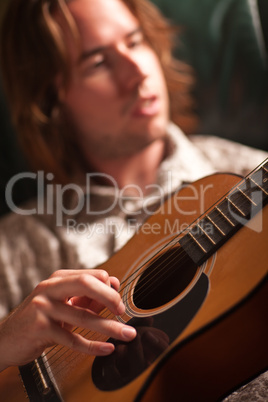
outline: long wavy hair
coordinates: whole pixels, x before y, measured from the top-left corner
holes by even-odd
[[[40,170],[53,173],[57,183],[65,183],[73,179],[81,169],[81,156],[75,140],[75,134],[67,124],[60,112],[60,103],[55,83],[56,77],[61,74],[64,85],[67,89],[70,75],[68,55],[61,26],[54,17],[56,10],[60,11],[64,17],[71,33],[79,44],[79,37],[78,30],[67,5],[68,0],[11,0],[2,25],[1,44],[1,61],[3,85],[10,108],[14,125],[24,152],[33,170]],[[190,94],[190,88],[193,82],[191,72],[187,66],[173,58],[172,53],[173,47],[174,31],[155,6],[146,0],[122,0],[139,21],[146,39],[159,57],[166,80],[170,97],[171,113],[171,119],[187,132],[192,132],[195,120],[192,110],[192,100]]]

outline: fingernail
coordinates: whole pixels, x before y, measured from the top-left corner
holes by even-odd
[[[136,334],[136,330],[132,327],[126,326],[122,328],[122,333],[123,337],[127,340],[131,340],[135,338]]]
[[[125,311],[125,306],[122,301],[121,301],[118,307],[118,311],[119,315],[123,314]]]
[[[106,354],[109,354],[113,352],[114,348],[115,347],[111,344],[106,344],[106,343],[104,344],[99,347],[100,351]]]

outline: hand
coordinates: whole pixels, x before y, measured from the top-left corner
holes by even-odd
[[[123,341],[129,341],[135,338],[136,334],[135,329],[119,322],[101,317],[99,313],[106,307],[115,315],[124,314],[125,308],[118,291],[120,282],[114,277],[109,277],[108,273],[102,270],[89,269],[91,270],[60,270],[51,275],[49,279],[41,282],[16,310],[0,323],[0,371],[10,366],[26,364],[40,356],[46,347],[56,344],[60,344],[79,352],[91,355],[108,355],[113,352],[115,346],[111,343],[87,340],[77,333],[72,332],[73,327],[79,327],[86,328]]]

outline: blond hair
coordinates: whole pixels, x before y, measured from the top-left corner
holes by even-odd
[[[59,10],[64,17],[73,36],[79,40],[78,31],[67,6],[68,0],[11,0],[3,24],[2,32],[1,55],[3,84],[10,107],[13,121],[25,154],[34,170],[40,170],[53,173],[57,182],[67,182],[74,177],[81,167],[81,160],[75,137],[59,113],[60,105],[55,84],[55,79],[58,74],[62,75],[64,84],[67,88],[69,80],[69,62],[62,29],[54,17],[55,9]],[[185,130],[189,132],[194,121],[191,111],[192,106],[189,88],[192,82],[191,74],[185,65],[175,60],[172,56],[172,33],[169,25],[154,5],[145,0],[122,0],[139,21],[144,32],[146,38],[159,57],[167,83],[171,102],[171,118]]]

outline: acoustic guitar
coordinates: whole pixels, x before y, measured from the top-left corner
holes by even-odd
[[[106,310],[100,313],[104,316],[136,326],[138,335],[130,344],[110,339],[115,345],[115,351],[111,356],[94,358],[80,354],[59,345],[46,349],[40,358],[23,367],[12,367],[2,372],[0,378],[0,399],[4,402],[37,401],[96,402],[110,402],[217,401],[268,368],[268,322],[267,317],[268,295],[267,276],[268,254],[268,159],[242,180],[235,175],[218,174],[207,177],[181,189],[167,200],[138,230],[136,235],[117,253],[101,267],[121,280],[120,292],[127,309],[123,316],[116,317]],[[94,340],[108,340],[104,336],[82,328],[75,328],[86,338]]]

